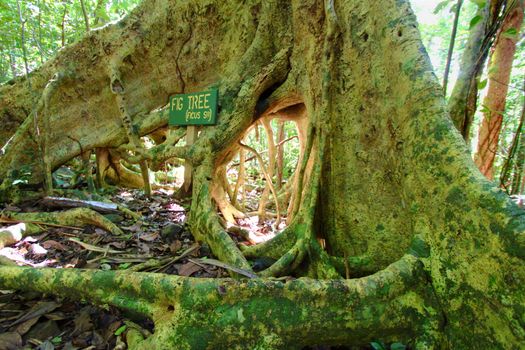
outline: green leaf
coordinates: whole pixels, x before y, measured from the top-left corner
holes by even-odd
[[[387,350],[385,346],[382,342],[371,342],[370,344],[373,349],[376,350]]]
[[[469,25],[469,29],[472,29],[474,27],[481,21],[482,17],[483,16],[478,15],[474,17],[471,20]]]
[[[435,8],[433,12],[435,14],[439,13],[442,10],[447,6],[450,0],[444,0],[446,1],[441,1]]]
[[[478,85],[478,89],[481,90],[485,88],[488,82],[488,80],[486,79],[484,80],[479,82]]]
[[[397,342],[396,343],[392,343],[390,347],[391,350],[406,350],[406,346],[404,344]]]
[[[485,105],[482,105],[480,109],[480,112],[486,114],[486,113],[490,113],[490,109]]]
[[[479,7],[477,8],[481,8],[485,7],[486,3],[486,0],[469,0],[474,3]]]
[[[124,270],[130,267],[131,265],[131,263],[123,263],[119,265],[119,269],[122,270]]]
[[[62,342],[62,338],[59,336],[57,336],[53,338],[52,337],[51,342],[54,344],[60,344]]]
[[[507,38],[511,38],[511,39],[516,37],[518,33],[517,29],[515,28],[510,28],[504,32],[503,33],[502,35]]]
[[[119,336],[120,335],[125,331],[127,327],[126,325],[123,325],[117,329],[114,333],[115,336]]]

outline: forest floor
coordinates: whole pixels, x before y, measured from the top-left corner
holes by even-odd
[[[187,203],[178,202],[159,190],[150,198],[145,198],[140,191],[122,191],[112,197],[113,201],[124,205],[136,213],[141,213],[144,219],[136,222],[114,214],[106,215],[124,231],[125,236],[116,236],[91,225],[81,229],[68,227],[53,227],[38,236],[27,237],[15,245],[1,249],[0,254],[23,266],[115,270],[137,270],[196,277],[228,277],[228,272],[221,268],[198,262],[211,256],[208,248],[195,243],[185,224]],[[125,349],[123,338],[126,317],[115,308],[102,309],[82,303],[43,297],[37,293],[17,293],[10,291],[0,291],[0,349]],[[12,211],[45,211],[37,204],[17,207],[9,206],[2,208]],[[164,262],[160,266],[145,268],[144,263],[151,259]],[[143,327],[151,330],[152,324],[136,320]]]
[[[104,215],[125,231],[123,236],[115,236],[102,229],[91,226],[82,228],[66,227],[49,227],[43,234],[27,237],[15,245],[0,249],[0,256],[6,257],[21,266],[144,271],[179,275],[184,276],[217,278],[230,276],[225,269],[204,263],[205,259],[212,258],[209,248],[196,243],[185,225],[186,211],[190,203],[175,200],[169,191],[155,191],[151,198],[145,198],[140,190],[119,191],[111,197],[112,201],[142,215],[142,220],[134,221],[117,214]],[[10,291],[0,291],[0,349],[126,349],[125,336],[126,322],[131,319],[144,328],[153,331],[151,321],[134,319],[111,307],[103,309],[88,304],[47,297],[37,293],[22,293]],[[270,234],[271,220],[259,226],[256,220],[247,219],[239,225],[254,237],[264,237],[265,233]],[[4,205],[1,210],[25,212],[39,212],[50,210],[37,203],[16,206]],[[233,236],[240,244],[250,244],[241,237]],[[157,262],[156,266],[147,266],[153,259]]]

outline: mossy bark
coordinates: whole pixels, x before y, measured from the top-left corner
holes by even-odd
[[[116,306],[125,310],[151,317],[155,322],[155,334],[149,338],[130,345],[130,349],[300,349],[304,346],[315,344],[365,344],[379,338],[387,341],[417,339],[422,346],[433,342],[440,320],[435,316],[440,314],[431,306],[432,298],[423,298],[432,293],[422,289],[424,278],[422,266],[414,256],[408,255],[378,274],[361,279],[322,281],[303,278],[286,282],[274,280],[253,279],[247,280],[199,279],[148,273],[138,273],[44,269],[34,269],[10,267],[0,267],[0,285],[5,288],[24,288],[30,282],[37,291],[73,298],[77,298],[79,294],[98,304]],[[417,338],[424,333],[429,336]]]
[[[44,86],[54,70],[71,72],[50,100],[51,124],[56,133],[50,134],[49,153],[55,167],[78,153],[78,145],[66,137],[69,133],[87,149],[95,147],[118,147],[126,142],[126,131],[119,125],[120,115],[109,86],[109,78],[104,67],[114,54],[125,59],[119,69],[127,96],[126,110],[142,136],[166,124],[166,111],[161,109],[171,93],[219,87],[220,111],[218,125],[205,128],[192,147],[159,147],[144,158],[165,159],[168,154],[189,160],[195,169],[190,227],[197,240],[206,241],[221,260],[250,271],[249,258],[267,256],[278,260],[260,276],[305,275],[325,280],[301,279],[285,283],[266,278],[251,280],[194,280],[160,275],[0,268],[0,287],[34,289],[68,295],[66,286],[91,286],[84,298],[133,309],[155,319],[156,335],[143,343],[160,348],[181,344],[191,349],[247,347],[266,349],[320,344],[363,344],[374,338],[406,341],[418,348],[519,348],[525,340],[525,266],[525,223],[522,212],[493,184],[486,181],[473,164],[462,139],[449,117],[442,93],[416,29],[416,20],[406,0],[388,0],[379,2],[294,0],[240,1],[197,0],[193,1],[147,0],[122,22],[94,31],[33,74],[36,90]],[[216,174],[238,149],[238,141],[257,119],[299,107],[304,108],[307,120],[304,159],[298,168],[290,225],[285,231],[261,246],[239,250],[221,225],[211,193]],[[31,182],[42,182],[42,172],[29,154],[36,151],[29,124],[21,126],[0,162],[0,177],[5,179],[26,167],[31,168]],[[0,99],[0,107],[14,101],[10,115],[31,105],[29,99],[14,98],[24,90],[17,82]],[[374,275],[352,280],[342,280],[341,274],[352,276]]]

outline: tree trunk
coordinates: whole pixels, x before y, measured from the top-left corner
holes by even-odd
[[[88,13],[85,6],[84,0],[80,0],[81,6],[82,11],[85,25],[86,28],[86,32],[90,32],[90,28],[89,19]]]
[[[401,341],[415,348],[493,349],[518,348],[525,342],[524,320],[525,296],[525,223],[522,212],[476,169],[463,142],[450,121],[441,89],[422,45],[412,11],[406,0],[386,0],[381,2],[292,0],[238,1],[203,0],[188,2],[169,0],[146,0],[121,22],[94,31],[31,74],[34,90],[40,92],[57,71],[66,77],[50,99],[49,112],[52,129],[48,146],[54,168],[80,153],[76,139],[87,150],[100,147],[121,147],[127,140],[110,84],[110,68],[120,71],[127,109],[140,136],[167,125],[166,103],[170,94],[218,87],[220,111],[217,125],[205,127],[192,147],[158,146],[135,159],[161,160],[173,157],[189,159],[195,170],[189,226],[196,239],[206,242],[221,261],[251,272],[250,258],[271,257],[277,261],[254,279],[199,279],[140,273],[0,267],[0,288],[29,289],[130,309],[154,319],[156,334],[144,340],[130,331],[128,339],[135,348],[219,348],[292,349],[308,345],[367,345],[371,340]],[[304,122],[304,152],[297,171],[291,224],[271,241],[240,250],[221,225],[211,193],[214,184],[222,183],[221,170],[234,156],[247,129],[259,120],[274,115]],[[18,130],[0,161],[3,194],[13,193],[15,176],[30,168],[29,183],[42,183],[42,173],[34,159],[35,146],[27,120]],[[34,102],[19,81],[0,95],[0,119],[19,114]],[[290,275],[310,277],[280,280],[266,278]]]
[[[489,64],[488,91],[483,104],[486,110],[484,114],[478,135],[478,144],[475,159],[475,163],[483,174],[489,179],[493,179],[493,165],[498,146],[499,136],[503,119],[509,82],[516,48],[516,43],[523,20],[524,5],[523,0],[518,0],[511,12],[503,24],[497,39]],[[509,29],[514,29],[515,33],[513,36],[506,33]]]
[[[516,159],[514,167],[514,175],[513,173],[511,188],[510,193],[514,195],[516,194],[520,194],[522,177],[523,177],[523,170],[525,163],[525,141],[523,135],[519,139],[519,145],[517,151]]]
[[[445,69],[443,81],[443,87],[444,95],[447,96],[447,90],[449,74],[452,58],[453,53],[455,44],[458,25],[461,9],[463,4],[463,0],[457,0],[454,18],[452,31],[450,40]]]
[[[508,153],[507,157],[503,163],[500,178],[500,186],[506,189],[508,194],[510,185],[509,182],[513,169],[514,171],[511,193],[519,193],[521,187],[519,184],[521,181],[521,175],[523,164],[523,160],[525,156],[525,143],[520,141],[525,137],[525,131],[523,128],[525,120],[525,78],[523,82],[524,95],[523,104],[519,121],[518,126],[514,134]],[[521,166],[516,166],[516,159],[522,159],[522,163]],[[517,173],[519,173],[519,178],[515,177]]]
[[[498,15],[501,8],[501,1],[486,1],[484,6],[478,10],[478,14],[481,18],[477,25],[471,29],[467,43],[462,55],[459,74],[450,96],[448,105],[451,119],[453,120],[455,126],[468,144],[470,141],[470,132],[474,115],[476,111],[477,105],[478,84],[488,53],[494,28],[497,22]]]

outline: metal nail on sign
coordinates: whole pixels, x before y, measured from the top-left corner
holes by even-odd
[[[214,88],[206,91],[187,94],[180,94],[172,96],[170,100],[169,125],[175,126],[188,125],[212,125],[216,124],[217,115],[218,89]]]

